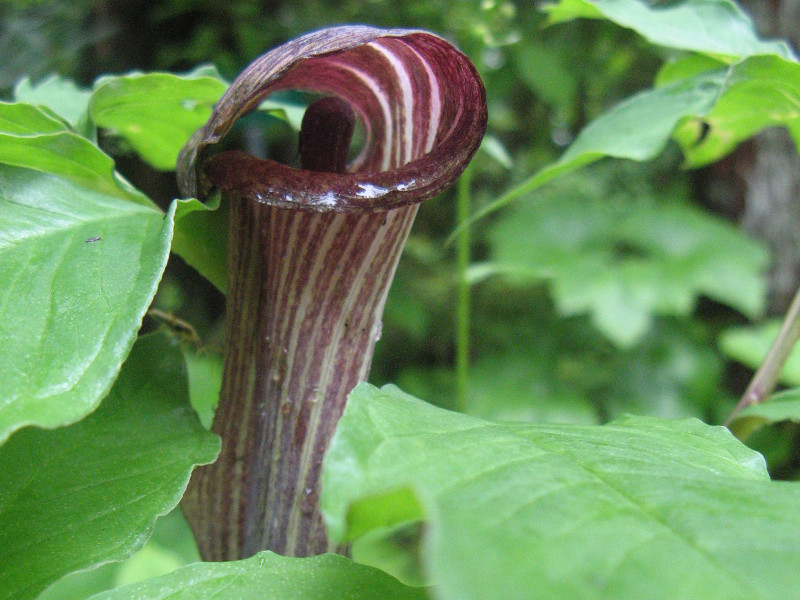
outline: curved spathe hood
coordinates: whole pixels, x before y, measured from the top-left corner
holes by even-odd
[[[460,175],[479,145],[486,128],[487,114],[484,88],[476,70],[468,58],[442,38],[428,32],[413,30],[385,30],[362,26],[343,26],[312,32],[276,48],[256,59],[240,74],[220,100],[205,127],[199,130],[184,147],[178,161],[179,186],[184,194],[204,198],[214,188],[270,205],[322,212],[365,212],[386,210],[419,202],[442,191]],[[235,152],[224,152],[206,159],[214,145],[224,137],[238,118],[254,109],[272,92],[294,89],[336,96],[348,102],[362,123],[366,134],[366,145],[344,173],[314,172]]]

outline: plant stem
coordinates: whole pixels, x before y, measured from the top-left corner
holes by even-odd
[[[470,261],[471,236],[469,227],[465,227],[460,231],[457,241],[457,259],[458,295],[456,317],[456,358],[455,362],[456,386],[456,407],[460,412],[465,412],[467,404],[468,378],[469,370],[470,326],[471,301],[470,294],[470,286],[466,276]],[[467,167],[459,179],[457,186],[457,226],[463,225],[469,219],[471,207],[471,187],[472,171],[471,167]]]
[[[730,424],[738,412],[751,405],[763,402],[775,387],[783,367],[797,341],[800,336],[800,289],[799,288],[793,299],[777,337],[769,351],[764,361],[754,376],[739,402],[725,424]]]

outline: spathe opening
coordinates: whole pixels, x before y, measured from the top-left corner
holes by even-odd
[[[231,150],[240,150],[256,158],[272,160],[296,169],[300,168],[298,136],[303,117],[308,107],[315,102],[331,95],[295,90],[276,92],[263,101],[259,108],[239,118],[225,137],[210,149],[208,156]],[[357,116],[347,160],[349,166],[363,151],[367,138],[365,128]]]

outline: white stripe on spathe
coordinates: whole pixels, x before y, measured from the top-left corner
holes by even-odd
[[[348,64],[336,61],[335,65],[352,73],[363,82],[376,98],[381,108],[383,114],[385,126],[381,171],[388,171],[392,166],[392,162],[393,123],[390,106],[386,96],[375,79],[362,71]]]
[[[403,117],[403,125],[400,129],[402,136],[402,143],[403,153],[401,164],[406,164],[412,161],[414,128],[414,104],[412,83],[407,71],[407,66],[388,48],[382,45],[382,40],[378,39],[367,44],[379,52],[386,58],[396,74],[396,80],[402,93],[402,106],[400,110]]]
[[[428,78],[430,90],[430,117],[428,127],[427,138],[424,151],[426,155],[432,150],[438,130],[442,107],[439,83],[430,65],[423,55],[418,52],[413,46],[407,45],[417,57],[424,68]]]

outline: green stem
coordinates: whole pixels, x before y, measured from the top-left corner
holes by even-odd
[[[777,337],[764,361],[754,376],[738,404],[725,424],[730,424],[738,412],[751,405],[763,402],[775,387],[783,367],[800,335],[800,288],[793,299]]]
[[[456,386],[456,408],[463,413],[466,409],[469,365],[470,321],[470,286],[466,276],[470,261],[470,253],[471,239],[469,227],[464,227],[458,235],[457,244],[458,295],[456,317],[456,358],[455,362]],[[471,207],[471,188],[472,170],[469,166],[463,173],[458,181],[457,194],[457,226],[463,225],[469,219]]]

